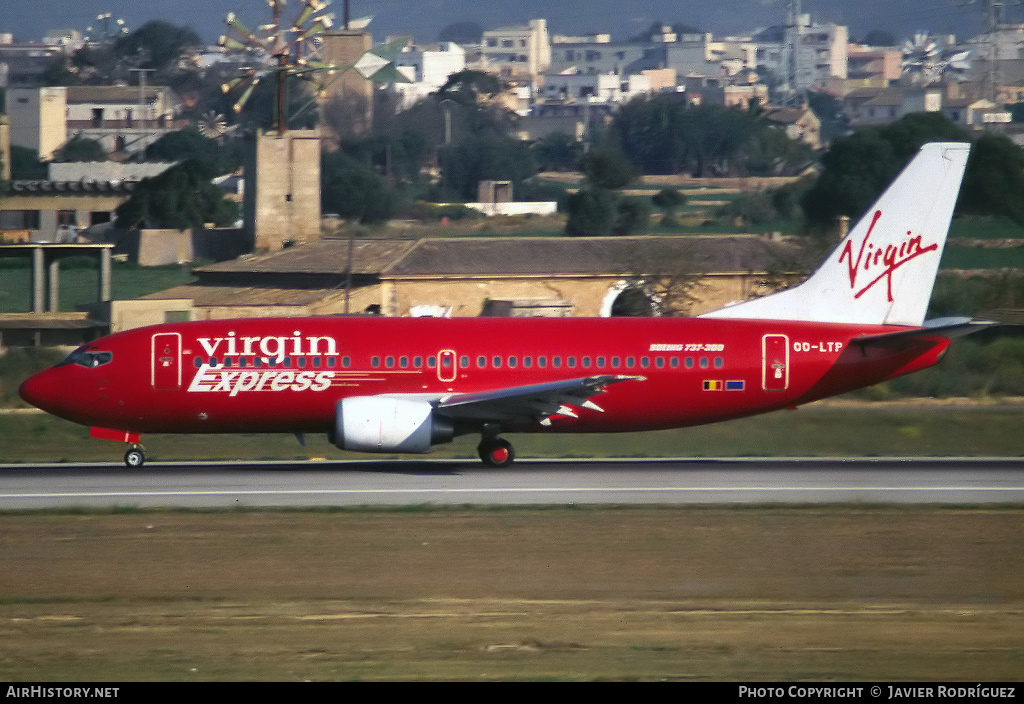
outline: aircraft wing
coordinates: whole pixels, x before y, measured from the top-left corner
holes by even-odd
[[[924,327],[894,332],[860,336],[852,339],[851,343],[859,345],[863,348],[867,346],[900,347],[923,338],[937,337],[954,338],[972,334],[995,324],[989,321],[978,321],[967,318],[943,318],[925,322]]]
[[[434,406],[445,415],[454,419],[467,419],[489,421],[525,420],[550,425],[550,417],[557,415],[576,417],[572,405],[602,412],[602,408],[589,399],[604,392],[605,388],[612,384],[628,381],[643,381],[646,377],[622,375],[600,375],[581,378],[479,392],[448,395],[441,397]]]

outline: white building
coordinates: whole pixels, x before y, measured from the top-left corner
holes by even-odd
[[[484,69],[497,73],[507,80],[515,80],[536,82],[551,66],[551,43],[545,19],[533,19],[525,26],[503,27],[484,31],[481,42],[481,60]]]
[[[399,109],[406,109],[416,102],[441,88],[451,75],[464,70],[466,66],[466,52],[459,44],[452,42],[442,42],[435,46],[418,47],[414,46],[407,47],[395,58],[395,66],[411,83],[394,83],[393,88],[400,97]]]
[[[622,103],[651,90],[651,81],[649,76],[642,74],[635,74],[627,76],[610,73],[602,74],[580,73],[570,74],[546,74],[542,94],[546,102],[595,102]]]
[[[797,45],[795,85],[790,87],[797,91],[825,87],[834,80],[845,80],[847,76],[849,34],[846,26],[829,23],[823,24],[812,22],[809,15],[800,15],[798,25],[790,28],[774,27],[760,33],[753,38],[756,43],[756,65],[765,67],[784,81],[788,80],[791,69],[790,44]]]
[[[44,88],[8,88],[6,92],[7,111],[10,119],[10,140],[12,145],[28,148],[38,152],[40,159],[46,161],[52,159],[55,153],[68,139],[66,124],[67,101],[66,88],[60,87],[48,87]]]

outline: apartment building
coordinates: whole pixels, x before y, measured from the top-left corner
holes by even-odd
[[[510,81],[537,83],[541,75],[548,71],[552,61],[551,44],[546,19],[534,19],[524,26],[501,27],[484,32],[481,41],[481,62],[484,69],[497,73],[503,78]]]
[[[436,45],[419,47],[414,45],[407,46],[396,58],[394,63],[398,71],[408,79],[411,83],[396,83],[391,87],[400,97],[399,109],[405,109],[444,86],[450,76],[464,70],[466,66],[466,50],[455,42],[441,42]]]

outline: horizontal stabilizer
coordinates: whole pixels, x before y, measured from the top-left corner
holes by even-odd
[[[900,347],[916,340],[938,337],[951,339],[968,335],[982,330],[996,324],[990,321],[978,321],[967,318],[943,318],[924,322],[924,327],[912,329],[857,337],[852,339],[851,343],[861,346]]]

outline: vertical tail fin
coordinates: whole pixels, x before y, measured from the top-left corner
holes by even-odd
[[[816,271],[800,285],[762,298],[747,301],[705,314],[700,317],[769,319],[866,324],[884,324],[918,326],[923,323],[970,148],[968,143],[930,143],[925,145]]]

